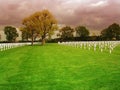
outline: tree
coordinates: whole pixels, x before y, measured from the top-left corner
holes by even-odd
[[[24,32],[24,35],[25,33],[27,38],[31,38],[31,45],[33,45],[34,39],[34,34],[39,31],[36,29],[34,24],[32,20],[34,19],[32,18],[34,17],[30,16],[26,18],[24,18],[22,23],[24,26],[25,27],[21,27],[21,31]]]
[[[22,36],[22,41],[30,41],[28,40],[33,38],[30,37],[32,37],[32,33],[29,31],[27,27],[21,27],[19,28],[22,33],[22,34],[21,38]],[[39,35],[39,32],[34,32],[33,39],[33,40],[34,42]]]
[[[23,21],[23,25],[26,25],[24,26],[28,27],[29,30],[27,31],[32,32],[32,42],[33,40],[33,35],[35,32],[39,32],[40,35],[42,40],[42,45],[44,45],[47,37],[51,37],[51,35],[55,32],[53,31],[57,29],[57,22],[53,15],[47,10],[44,10],[40,12],[37,12],[33,14],[29,17],[24,19]]]
[[[21,27],[19,28],[22,33],[22,37],[21,35],[22,38],[22,41],[28,41],[28,40],[30,36],[28,31],[26,27]]]
[[[101,37],[106,40],[119,40],[120,38],[120,28],[119,24],[114,23],[107,28],[101,31]]]
[[[11,26],[6,26],[4,29],[4,34],[5,32],[7,41],[11,42],[15,42],[15,41],[18,36],[18,34],[16,28],[15,28]]]
[[[88,37],[90,33],[89,34],[89,30],[85,27],[83,26],[79,26],[75,28],[76,32],[76,36],[84,38],[84,37]]]
[[[64,27],[60,30],[60,34],[59,35],[63,40],[68,39],[72,39],[74,35],[73,36],[74,31],[75,30],[70,27],[70,26],[66,26]]]

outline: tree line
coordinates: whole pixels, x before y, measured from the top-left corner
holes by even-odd
[[[108,40],[120,40],[120,25],[116,23],[114,23],[112,24],[106,28],[101,31],[100,35],[96,36],[98,35],[94,35],[90,36],[90,30],[84,26],[78,26],[74,28],[69,27],[71,26],[66,26],[61,29],[59,34],[57,35],[60,36],[59,40],[63,41],[67,41],[65,40],[70,41],[70,40],[73,41],[92,41],[97,40],[95,41]],[[76,34],[74,37],[74,33],[76,32]]]
[[[41,43],[43,45],[45,44],[46,40],[51,41],[57,40],[58,41],[66,41],[76,40],[78,41],[83,40],[87,41],[85,40],[120,40],[120,25],[116,23],[114,23],[103,30],[101,31],[101,35],[99,36],[90,36],[90,30],[84,26],[78,26],[74,28],[73,28],[69,26],[61,27],[63,28],[59,29],[58,24],[56,19],[52,14],[52,13],[47,10],[43,10],[43,11],[33,13],[33,14],[27,17],[22,20],[22,25],[19,29],[22,33],[22,41],[31,41],[31,45],[33,45],[33,42],[36,41],[37,38]],[[6,40],[9,42],[15,42],[17,37],[19,36],[19,35],[15,27],[11,26],[5,26],[4,31],[4,32],[6,36]],[[51,36],[53,35],[55,30],[59,30],[59,33],[56,35],[60,38],[51,40]],[[76,36],[74,36],[74,34],[76,31]]]

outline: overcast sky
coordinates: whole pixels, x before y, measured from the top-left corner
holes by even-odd
[[[23,18],[37,11],[39,11],[43,9],[47,9],[53,13],[53,14],[57,19],[59,24],[64,24],[74,26],[80,25],[84,25],[90,29],[93,30],[99,30],[103,29],[109,25],[115,22],[119,24],[120,24],[120,0],[0,0],[0,26],[5,25],[20,25]]]

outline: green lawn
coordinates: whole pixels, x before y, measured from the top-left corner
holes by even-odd
[[[47,44],[44,46],[26,46],[7,50],[7,51],[0,52],[0,90],[120,90],[120,46],[116,47],[112,53],[113,54],[110,54],[106,51],[102,53],[99,51],[94,52],[93,50],[86,50],[78,48],[71,47],[69,46],[65,46],[54,44]]]

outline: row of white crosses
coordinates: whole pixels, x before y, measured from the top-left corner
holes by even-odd
[[[109,50],[110,53],[112,53],[113,49],[118,45],[120,45],[120,41],[86,41],[82,42],[60,42],[62,43],[58,42],[58,44],[63,45],[73,46],[73,47],[86,49],[91,50],[92,48],[95,52],[97,49],[100,50],[102,53],[103,51],[104,50]]]
[[[19,47],[27,45],[30,45],[32,43],[0,43],[0,51],[8,50],[9,49]]]

